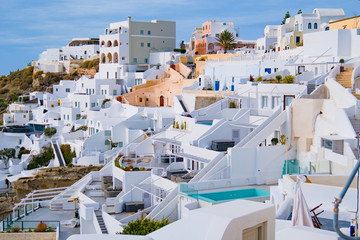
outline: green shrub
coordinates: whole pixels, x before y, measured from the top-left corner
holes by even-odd
[[[257,77],[256,82],[262,82],[263,80],[262,76],[258,76],[260,77]]]
[[[175,47],[174,52],[186,53],[186,49],[180,48],[176,48]]]
[[[102,106],[104,106],[106,102],[108,102],[112,100],[110,99],[104,99],[102,102]]]
[[[43,152],[35,156],[33,156],[32,161],[31,159],[27,167],[27,170],[29,170],[37,168],[48,165],[50,161],[50,160],[54,158],[54,155],[52,147],[51,146],[49,147],[45,147],[43,148]]]
[[[77,156],[76,155],[75,150],[73,151],[71,151],[71,148],[69,144],[64,144],[60,146],[60,149],[63,155],[65,162],[67,166],[72,163],[72,159]]]
[[[346,61],[344,59],[340,59],[339,62],[340,63],[342,64]]]
[[[48,127],[46,128],[45,128],[44,132],[45,136],[50,137],[54,135],[54,133],[55,135],[57,131],[56,128],[52,127]]]
[[[87,131],[88,127],[87,125],[83,125],[79,127],[72,132],[75,132],[80,130],[84,131]]]
[[[271,141],[272,146],[273,145],[277,145],[279,141],[279,139],[277,138],[272,138]]]
[[[281,75],[277,75],[276,78],[276,79],[278,83],[282,80],[282,76]]]
[[[294,83],[295,77],[292,75],[287,75],[287,77],[286,75],[282,81],[284,83]]]
[[[29,154],[30,152],[30,150],[26,149],[23,147],[21,147],[18,154],[17,158],[20,159],[22,158],[20,157],[24,154]]]
[[[229,108],[236,108],[236,103],[232,101],[233,102],[229,102]]]
[[[130,221],[127,226],[125,226],[122,233],[120,234],[135,235],[146,235],[159,229],[169,224],[170,223],[169,219],[164,218],[161,220],[152,219],[148,218],[143,218],[145,219],[137,219],[134,221]]]

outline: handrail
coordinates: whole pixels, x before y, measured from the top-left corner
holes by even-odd
[[[236,147],[243,147],[248,141],[254,137],[259,133],[271,122],[282,113],[281,107],[280,107],[268,118],[261,124],[257,127],[244,138],[242,139],[240,143],[235,146]]]
[[[328,49],[316,58],[312,63],[313,63],[323,56],[325,53],[332,49],[332,47],[331,47]]]
[[[340,193],[338,198],[335,199],[334,208],[334,216],[333,227],[336,233],[342,238],[348,240],[360,240],[360,237],[354,237],[345,235],[340,229],[339,226],[339,207],[341,203],[355,176],[359,170],[360,166],[360,163],[359,158],[355,166],[350,174],[348,179],[344,187]]]

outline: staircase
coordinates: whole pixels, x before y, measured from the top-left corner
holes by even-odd
[[[66,165],[66,164],[60,149],[58,145],[56,140],[52,140],[52,144],[55,151],[55,153],[59,162],[59,163],[61,167],[65,167]]]
[[[339,83],[345,88],[351,88],[352,90],[352,84],[351,82],[352,74],[354,70],[354,68],[347,68],[347,69],[339,74],[336,75],[336,79],[338,83]],[[352,93],[359,101],[360,99],[360,95],[353,91]]]
[[[101,214],[96,214],[96,217],[97,219],[102,232],[102,234],[108,234],[108,232],[106,226],[105,226],[103,218]]]

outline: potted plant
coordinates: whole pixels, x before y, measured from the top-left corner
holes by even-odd
[[[272,146],[273,145],[277,145],[279,141],[279,139],[277,138],[272,138],[271,141]]]
[[[340,59],[339,61],[340,65],[340,72],[344,72],[345,70],[344,66],[343,65],[344,61],[345,63],[344,59]]]

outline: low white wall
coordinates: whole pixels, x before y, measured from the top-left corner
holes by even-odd
[[[121,225],[119,221],[114,218],[110,215],[104,212],[102,212],[102,215],[104,222],[109,234],[115,234],[123,231],[123,227],[121,227]]]

